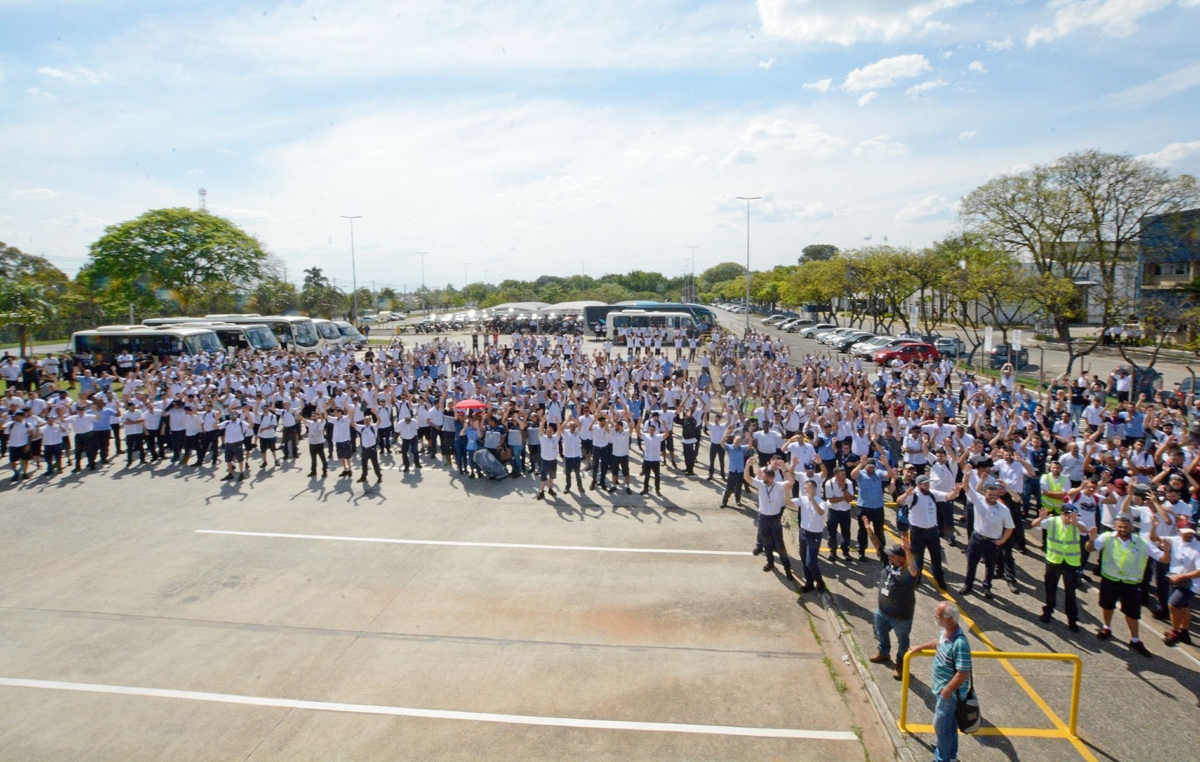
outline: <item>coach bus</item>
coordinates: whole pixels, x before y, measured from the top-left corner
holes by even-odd
[[[640,310],[662,312],[679,312],[691,315],[696,326],[702,333],[708,333],[717,323],[716,315],[711,309],[703,305],[690,303],[639,301],[632,301],[613,305],[589,305],[584,308],[583,317],[586,324],[597,336],[606,335],[608,315],[612,313],[630,310]]]
[[[623,310],[618,312],[611,312],[607,317],[606,337],[617,343],[623,343],[625,335],[631,330],[650,329],[673,331],[680,329],[687,330],[696,328],[696,323],[690,314],[681,312],[634,310]]]
[[[89,357],[95,362],[114,360],[117,356],[125,353],[139,357],[153,356],[159,358],[174,356],[221,352],[224,348],[218,335],[208,328],[188,326],[151,327],[136,325],[113,325],[72,333],[69,346],[73,354]]]
[[[234,351],[249,348],[261,351],[271,351],[281,347],[270,327],[255,324],[237,325],[213,319],[199,318],[173,317],[171,318],[152,318],[143,320],[143,325],[151,327],[161,327],[184,326],[208,328],[217,334],[224,346]]]
[[[302,316],[263,316],[256,313],[245,313],[241,314],[209,314],[206,319],[241,325],[255,324],[268,326],[274,333],[278,341],[284,348],[304,353],[315,353],[321,350],[323,343],[312,320]]]

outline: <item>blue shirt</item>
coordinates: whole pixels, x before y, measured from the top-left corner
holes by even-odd
[[[729,473],[740,473],[744,471],[746,458],[750,451],[750,447],[744,444],[742,445],[725,444],[724,448],[728,455],[729,460],[728,467]]]
[[[931,687],[935,694],[939,694],[953,678],[956,672],[970,672],[972,668],[970,645],[960,626],[951,638],[947,638],[945,631],[940,634],[933,661]],[[957,697],[960,701],[966,698],[970,682],[969,680],[962,684],[956,692]]]
[[[818,445],[816,449],[818,457],[824,461],[834,460],[836,456],[836,452],[833,446],[833,441],[832,437],[820,437],[818,440]]]
[[[877,469],[872,477],[865,468],[859,474],[857,481],[859,493],[858,502],[860,508],[877,509],[884,509],[883,476],[883,472]]]

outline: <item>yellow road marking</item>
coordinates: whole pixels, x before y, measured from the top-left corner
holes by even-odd
[[[986,726],[971,734],[977,736],[1031,737],[1036,738],[1061,739],[1069,740],[1070,736],[1061,731],[1054,729],[1020,728],[1013,728],[990,726]],[[933,725],[910,724],[906,726],[909,732],[930,733],[935,733]]]
[[[1068,740],[1087,762],[1100,762],[1079,738],[1070,734],[1068,726],[1049,706],[1036,690],[1030,685],[1008,659],[999,659],[998,661],[1055,726],[1059,736],[1038,736],[1042,737],[1060,737]],[[963,612],[963,605],[946,591],[938,588],[935,581],[934,587],[946,601],[954,603],[959,607],[961,617],[973,633],[992,651],[1000,651],[976,623]],[[928,569],[922,568],[923,575],[933,581],[933,575]],[[900,538],[886,526],[884,530],[898,542]],[[921,732],[932,732],[932,726],[919,726],[909,725],[910,729],[918,727],[929,727],[930,731]],[[1002,732],[996,732],[997,735],[1006,735]]]

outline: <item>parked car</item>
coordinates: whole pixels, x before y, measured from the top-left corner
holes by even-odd
[[[871,358],[876,351],[900,344],[906,340],[886,335],[878,335],[859,342],[851,347],[850,352],[852,355]]]
[[[838,327],[833,324],[827,323],[818,323],[800,330],[801,337],[806,338],[813,338],[816,333]]]
[[[761,324],[769,326],[775,326],[787,320],[791,319],[791,316],[783,314],[774,314],[761,320]]]
[[[869,331],[853,331],[845,335],[831,344],[831,346],[835,347],[838,351],[843,353],[848,352],[853,345],[865,339],[868,339],[874,336]]]
[[[839,343],[844,338],[852,334],[861,333],[860,329],[856,329],[851,327],[844,327],[823,333],[818,337],[821,342],[832,347]]]
[[[1028,350],[1023,347],[1018,352],[1013,352],[1009,343],[1005,342],[994,346],[991,351],[990,358],[990,367],[994,369],[1000,368],[1007,363],[1012,362],[1015,369],[1019,370],[1025,367],[1029,364],[1029,359]]]
[[[876,363],[882,365],[889,364],[898,358],[903,362],[927,362],[939,360],[938,350],[933,345],[923,342],[906,342],[901,344],[876,351],[873,358]]]
[[[932,342],[942,356],[957,358],[961,356],[965,351],[965,345],[963,341],[957,337],[939,337]]]
[[[788,320],[778,326],[779,329],[786,332],[793,333],[813,324],[812,318],[806,317],[801,317]]]

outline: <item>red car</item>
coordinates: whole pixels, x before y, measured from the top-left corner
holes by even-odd
[[[905,363],[912,362],[926,362],[939,360],[940,355],[937,349],[931,344],[920,342],[908,342],[876,351],[873,358],[876,363],[882,365],[889,364],[894,360],[898,359]]]

